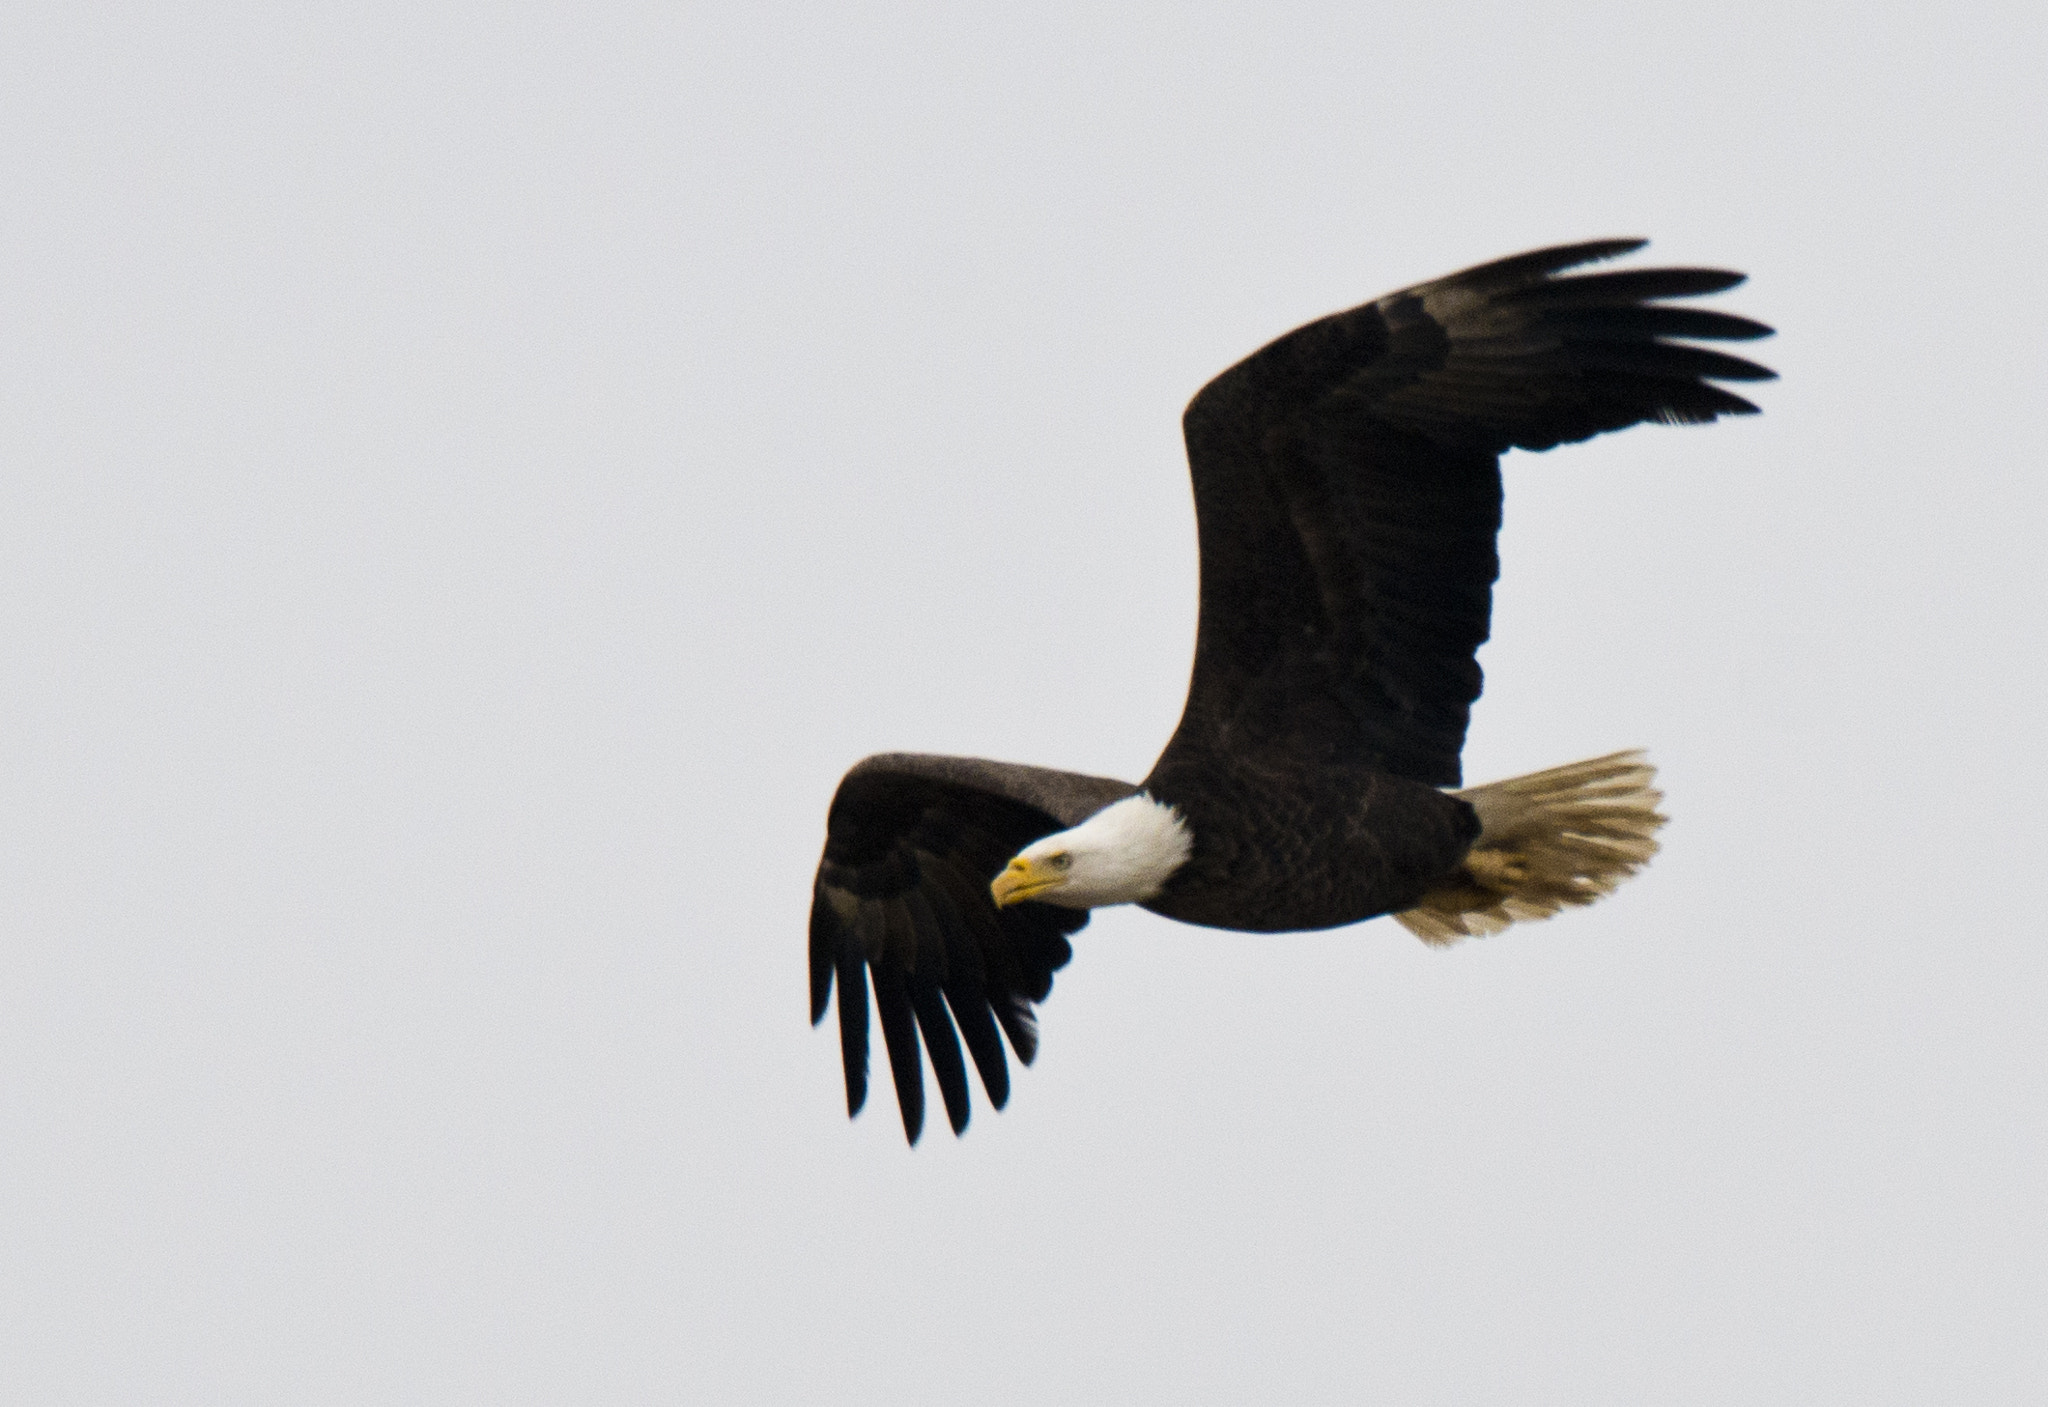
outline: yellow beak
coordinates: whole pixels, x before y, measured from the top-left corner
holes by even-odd
[[[1048,867],[1038,866],[1020,856],[1014,859],[991,883],[991,893],[997,908],[1004,908],[1031,898],[1043,892],[1057,887],[1065,882],[1065,875]]]

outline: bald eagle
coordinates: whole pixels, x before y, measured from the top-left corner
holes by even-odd
[[[1622,238],[1537,250],[1427,282],[1297,328],[1220,374],[1195,396],[1182,418],[1198,519],[1200,583],[1198,638],[1183,719],[1141,784],[979,759],[894,753],[866,758],[846,773],[831,804],[809,926],[811,1021],[823,1019],[835,978],[848,1116],[866,1101],[870,981],[907,1138],[916,1143],[925,1111],[920,1035],[956,1135],[970,1118],[963,1043],[994,1108],[1009,1097],[1004,1041],[1028,1065],[1038,1045],[1034,1015],[1092,907],[1132,903],[1185,923],[1257,933],[1331,928],[1390,913],[1427,942],[1445,943],[1594,901],[1654,854],[1660,796],[1642,754],[1631,751],[1461,792],[1460,751],[1482,676],[1474,652],[1487,638],[1502,496],[1498,457],[1509,448],[1543,450],[1642,422],[1703,423],[1758,408],[1713,382],[1772,379],[1769,369],[1691,342],[1768,336],[1760,322],[1667,301],[1729,290],[1743,275],[1693,267],[1558,275],[1646,244]]]

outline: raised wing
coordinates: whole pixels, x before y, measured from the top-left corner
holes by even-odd
[[[1185,714],[1153,778],[1226,752],[1245,758],[1271,747],[1301,761],[1358,764],[1438,786],[1455,786],[1470,706],[1482,688],[1475,652],[1488,635],[1501,497],[1497,456],[1509,447],[1543,449],[1644,421],[1703,422],[1757,408],[1712,382],[1769,379],[1768,369],[1690,342],[1767,336],[1767,326],[1723,313],[1664,305],[1664,300],[1722,291],[1742,281],[1741,274],[1701,269],[1653,269],[1556,278],[1559,270],[1640,249],[1644,240],[1613,240],[1535,251],[1417,286],[1298,328],[1218,376],[1195,397],[1183,417],[1201,536],[1201,600],[1196,660]]]
[[[969,1121],[969,1094],[961,1043],[975,1063],[993,1108],[1008,1100],[1008,1073],[999,1026],[1021,1063],[1031,1063],[1038,1043],[1032,1005],[1047,998],[1054,973],[1072,956],[1067,936],[1087,924],[1088,912],[1028,902],[998,910],[989,883],[1016,852],[1040,837],[1065,829],[1135,790],[1130,783],[977,759],[891,753],[864,760],[843,778],[829,812],[827,842],[815,883],[810,928],[811,1020],[822,1020],[835,978],[849,1117],[865,1103],[868,1072],[868,992],[870,979],[907,1137],[914,1145],[922,1129],[924,1106],[920,1034],[956,1135]]]

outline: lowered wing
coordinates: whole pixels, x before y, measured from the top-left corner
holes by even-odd
[[[972,1057],[992,1107],[1003,1107],[1010,1087],[1002,1036],[1027,1066],[1038,1046],[1033,1005],[1047,998],[1054,973],[1072,956],[1067,936],[1087,924],[1088,912],[1028,902],[998,910],[989,884],[1016,852],[1042,836],[1065,829],[1136,789],[1119,781],[976,759],[890,754],[866,759],[844,777],[829,811],[827,843],[816,877],[810,927],[811,1020],[822,1020],[835,979],[849,1116],[859,1113],[867,1094],[870,982],[907,1137],[914,1144],[923,1128],[924,1098],[920,1036],[956,1135],[969,1121],[968,1083],[961,1047]]]

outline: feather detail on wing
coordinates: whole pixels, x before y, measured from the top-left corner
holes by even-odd
[[[1713,382],[1769,379],[1768,369],[1692,342],[1763,337],[1770,329],[1743,317],[1662,302],[1731,288],[1743,277],[1727,271],[1677,268],[1556,276],[1564,269],[1639,249],[1642,240],[1607,240],[1527,253],[1422,284],[1297,328],[1216,377],[1190,403],[1184,419],[1201,545],[1201,605],[1195,666],[1184,715],[1154,776],[1261,752],[1378,770],[1436,786],[1456,785],[1469,708],[1483,684],[1474,653],[1488,636],[1501,496],[1497,456],[1510,447],[1542,449],[1644,421],[1697,422],[1756,408]]]
[[[822,1020],[835,982],[849,1116],[863,1108],[868,1082],[870,983],[907,1138],[915,1144],[923,1126],[924,1092],[920,1046],[930,1061],[952,1128],[958,1134],[970,1119],[964,1044],[993,1107],[1002,1108],[1010,1090],[1003,1036],[1022,1063],[1031,1064],[1038,1042],[1033,1006],[1048,997],[1053,975],[1072,955],[1066,937],[1086,924],[1088,913],[1029,902],[998,910],[988,884],[1016,852],[1041,836],[1063,829],[1134,789],[1118,781],[980,760],[895,754],[869,758],[847,773],[830,809],[826,847],[815,881],[810,927],[811,1020]]]
[[[1389,354],[1345,382],[1338,393],[1370,402],[1382,418],[1444,444],[1543,449],[1645,421],[1698,424],[1725,414],[1754,414],[1755,405],[1711,382],[1771,380],[1776,374],[1752,362],[1685,342],[1752,339],[1770,335],[1772,329],[1749,319],[1709,310],[1661,306],[1662,300],[1722,292],[1745,281],[1739,272],[1688,268],[1636,270],[1551,277],[1562,269],[1635,251],[1645,240],[1608,240],[1538,251],[1475,268],[1381,298],[1372,305],[1389,328]]]

